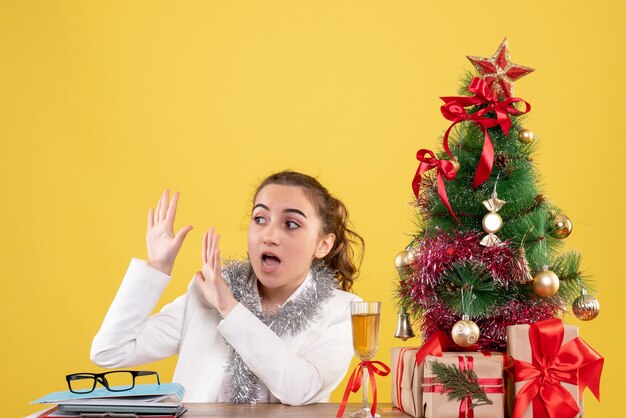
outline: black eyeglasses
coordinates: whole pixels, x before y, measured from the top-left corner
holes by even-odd
[[[102,385],[109,391],[114,392],[121,392],[133,389],[135,385],[135,381],[138,376],[156,375],[157,385],[161,383],[157,372],[153,371],[143,371],[121,370],[102,373],[77,373],[66,375],[66,380],[68,384],[69,390],[73,393],[83,394],[93,392],[98,382]]]

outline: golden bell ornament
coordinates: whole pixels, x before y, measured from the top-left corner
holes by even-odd
[[[523,285],[533,281],[533,275],[532,277],[530,266],[526,257],[525,247],[521,247],[519,250],[520,259],[519,260],[519,264],[521,268],[522,272],[522,276],[520,281]]]
[[[455,172],[458,173],[461,167],[461,166],[458,160],[454,159],[456,160],[451,160],[452,163],[455,169]]]
[[[469,320],[469,316],[463,315],[463,318],[454,324],[453,328],[452,326],[451,336],[454,342],[458,345],[462,347],[468,347],[476,343],[480,336],[480,331],[477,325],[473,321]]]
[[[557,214],[552,217],[551,221],[552,225],[551,234],[554,238],[562,239],[566,238],[571,234],[573,227],[572,221],[565,215],[561,214]]]
[[[585,321],[593,320],[597,317],[599,313],[600,307],[599,301],[592,295],[588,295],[585,289],[581,289],[581,295],[577,298],[576,298],[572,304],[572,310],[575,316],[579,319]]]
[[[553,272],[549,270],[547,266],[544,266],[533,278],[532,284],[534,293],[541,297],[549,297],[554,296],[557,292],[559,288],[559,279],[557,275]]]
[[[528,129],[521,129],[518,134],[518,139],[522,142],[527,144],[528,143],[532,142],[534,138],[534,133]]]
[[[396,330],[393,337],[406,341],[407,339],[415,337],[415,335],[411,325],[410,318],[405,308],[401,308],[398,314],[398,321]]]

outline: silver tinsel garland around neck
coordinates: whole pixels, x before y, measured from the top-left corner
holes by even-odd
[[[274,313],[270,314],[262,312],[259,294],[255,289],[255,282],[258,280],[249,262],[237,260],[226,262],[222,271],[222,276],[231,289],[233,296],[274,332],[277,336],[282,337],[288,334],[294,336],[307,329],[315,318],[320,314],[323,303],[333,295],[333,291],[337,288],[337,279],[334,271],[321,262],[314,262],[311,268],[312,278],[295,297],[287,302]],[[260,379],[253,373],[243,361],[238,353],[234,351],[232,360],[228,367],[228,392],[231,402],[242,403],[254,402],[260,400],[261,384]]]

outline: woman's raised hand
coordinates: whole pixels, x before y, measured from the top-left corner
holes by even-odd
[[[201,271],[196,274],[196,280],[208,303],[217,309],[224,318],[238,302],[234,297],[221,275],[221,261],[219,247],[219,235],[214,234],[214,228],[210,228],[205,234],[203,238],[202,253],[202,258],[203,266]]]
[[[184,226],[175,235],[173,229],[179,195],[178,191],[174,193],[170,202],[169,195],[169,190],[165,190],[158,203],[156,209],[150,208],[148,215],[148,221],[146,239],[148,258],[148,265],[168,275],[171,275],[175,259],[187,234],[191,231],[192,226]]]

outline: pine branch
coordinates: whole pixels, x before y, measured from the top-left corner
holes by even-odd
[[[456,365],[445,365],[433,360],[431,364],[431,369],[437,382],[442,384],[450,400],[454,399],[460,402],[469,395],[473,401],[468,408],[473,408],[479,406],[492,404],[492,402],[487,396],[483,388],[481,388],[478,382],[478,378],[474,371],[470,370],[461,371]]]
[[[554,257],[551,265],[551,269],[559,277],[560,283],[558,294],[566,304],[572,303],[574,299],[578,297],[583,288],[592,293],[595,291],[589,282],[588,278],[581,272],[580,268],[582,261],[581,255],[575,251],[570,251]]]
[[[458,314],[465,314],[472,317],[476,316],[487,315],[495,306],[506,302],[507,297],[503,289],[496,286],[490,273],[486,270],[484,266],[467,261],[456,264],[443,275],[444,283],[439,290],[443,304]]]

